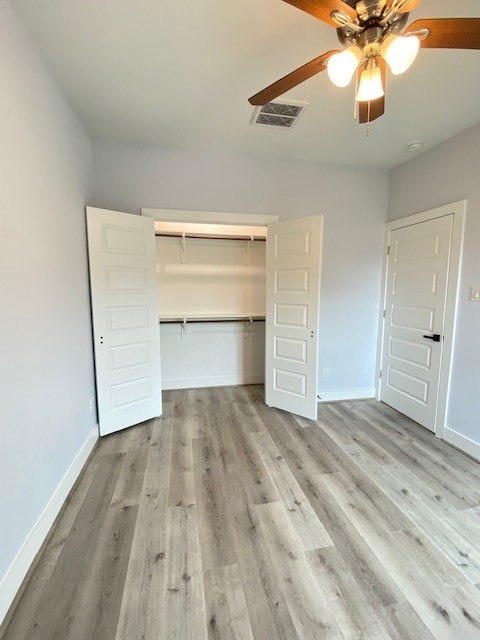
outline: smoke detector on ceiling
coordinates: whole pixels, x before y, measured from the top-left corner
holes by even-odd
[[[408,146],[408,150],[412,152],[417,151],[421,149],[423,145],[423,142],[419,141],[417,141],[410,143]]]
[[[281,128],[286,129],[291,129],[296,123],[307,107],[309,103],[280,100],[277,100],[255,108],[249,124],[255,125]]]

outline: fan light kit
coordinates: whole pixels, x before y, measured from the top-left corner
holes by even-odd
[[[383,115],[385,110],[385,88],[387,67],[394,76],[405,73],[414,62],[420,48],[467,49],[480,49],[480,18],[453,18],[421,19],[414,22],[404,29],[410,12],[420,4],[421,0],[282,0],[337,28],[337,37],[345,49],[328,51],[279,80],[248,99],[252,105],[264,105],[311,77],[326,70],[331,82],[338,87],[347,87],[356,75],[356,101],[358,107],[360,123],[368,123]]]

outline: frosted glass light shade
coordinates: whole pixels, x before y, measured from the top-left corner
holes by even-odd
[[[332,83],[338,87],[346,87],[350,82],[360,62],[362,54],[359,48],[355,46],[352,46],[342,52],[335,54],[329,58],[327,65],[327,72]]]
[[[379,66],[371,66],[363,70],[360,77],[359,87],[356,98],[357,102],[371,101],[381,97],[385,94],[383,89],[381,72]]]
[[[382,46],[381,52],[382,56],[387,62],[391,70],[394,75],[399,75],[405,72],[413,63],[418,53],[420,45],[420,41],[418,37],[413,35],[407,36],[396,36],[390,35],[385,40]]]

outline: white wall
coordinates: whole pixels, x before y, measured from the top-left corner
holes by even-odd
[[[246,243],[238,240],[186,239],[184,262],[180,256],[180,238],[156,237],[156,243],[158,313],[165,317],[181,317],[185,315],[216,316],[241,315],[264,315],[266,302],[265,283],[265,242],[254,242],[250,247],[247,260],[245,260]]]
[[[89,310],[84,212],[91,158],[90,144],[71,109],[65,101],[7,0],[0,0],[0,181],[0,201],[1,221],[0,244],[1,309],[0,320],[1,352],[0,381],[0,582],[0,623],[34,555],[84,458],[95,439],[95,416],[89,413],[89,399],[94,396],[94,385]],[[61,482],[70,467],[70,474]]]
[[[325,214],[325,235],[320,322],[320,371],[329,366],[331,376],[320,379],[320,393],[325,398],[339,390],[346,396],[353,390],[371,390],[374,386],[374,377],[383,233],[387,202],[387,172],[267,159],[173,152],[146,146],[98,142],[94,147],[94,166],[91,205],[136,213],[143,207],[268,214],[278,214],[282,219],[319,214]]]
[[[470,288],[472,284],[480,285],[480,123],[391,171],[388,219],[392,220],[467,198],[467,209],[463,264],[462,268],[450,398],[447,419],[447,427],[480,445],[480,303],[469,301]],[[463,446],[480,456],[480,446],[475,447],[467,440],[457,439],[455,443]]]

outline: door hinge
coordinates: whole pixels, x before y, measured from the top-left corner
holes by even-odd
[[[387,250],[386,253],[388,257],[390,254],[390,246],[387,246]]]
[[[383,317],[385,320],[386,316],[386,310],[384,310],[383,313]]]
[[[379,373],[379,377],[381,380],[382,376],[382,372],[383,373],[381,369]]]

